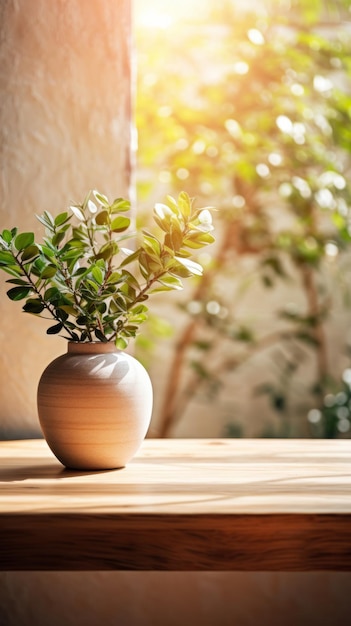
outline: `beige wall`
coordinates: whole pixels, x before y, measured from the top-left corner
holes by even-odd
[[[93,187],[115,196],[128,195],[130,180],[130,0],[111,1],[107,0],[0,0],[0,228],[18,226],[24,231],[42,228],[33,215],[47,210],[55,212],[66,209],[69,203],[82,201],[87,191]],[[45,335],[45,322],[21,312],[20,303],[11,303],[5,296],[4,277],[0,276],[0,377],[1,391],[0,414],[0,438],[39,435],[36,407],[36,388],[42,370],[53,358],[66,350],[65,340]]]

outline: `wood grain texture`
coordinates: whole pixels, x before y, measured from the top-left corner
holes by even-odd
[[[99,472],[81,472],[65,470],[52,455],[44,441],[1,442],[0,447],[0,566],[2,570],[243,570],[265,571],[351,570],[351,441],[293,440],[159,440],[147,439],[135,459],[125,469]]]

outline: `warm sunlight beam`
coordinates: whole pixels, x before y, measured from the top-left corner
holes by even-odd
[[[134,0],[134,18],[136,23],[144,27],[165,29],[171,26],[174,22],[190,18],[197,15],[208,6],[211,0],[192,0],[191,3],[187,0],[169,0],[165,2],[164,0]]]

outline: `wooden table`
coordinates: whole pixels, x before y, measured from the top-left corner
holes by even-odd
[[[65,470],[54,458],[43,440],[0,442],[0,562],[2,570],[269,570],[292,571],[315,570],[351,570],[351,440],[250,440],[246,439],[160,440],[147,439],[135,459],[125,469],[100,472],[81,472]]]

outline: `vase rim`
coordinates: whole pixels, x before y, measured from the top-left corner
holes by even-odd
[[[83,354],[92,353],[96,354],[100,353],[117,352],[122,352],[115,346],[114,342],[102,342],[98,341],[86,342],[82,342],[68,341],[68,353],[85,353]]]

